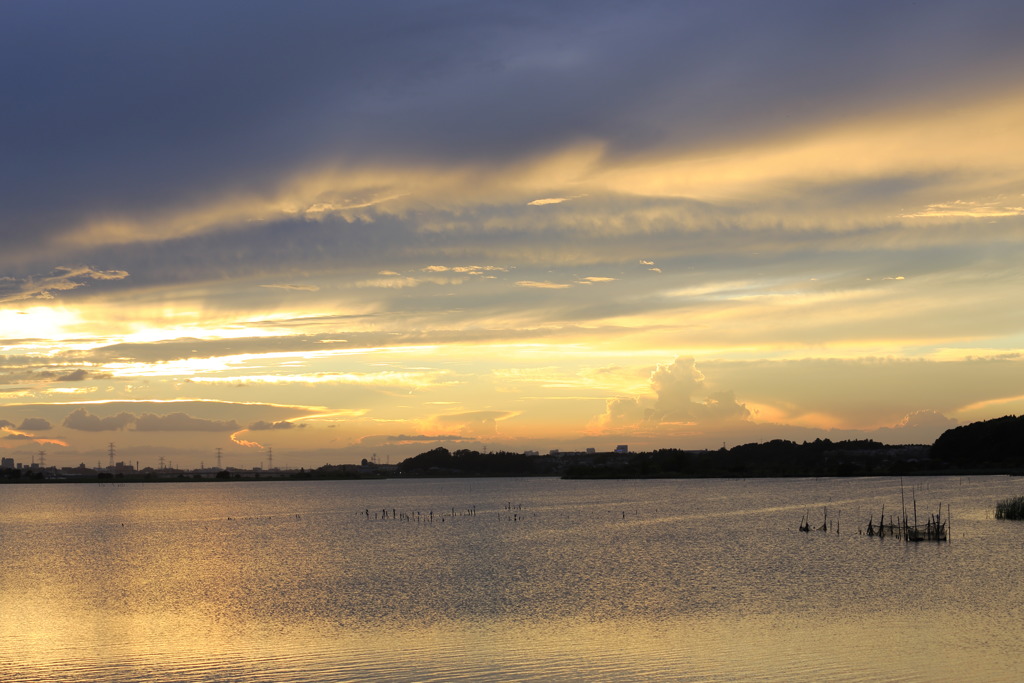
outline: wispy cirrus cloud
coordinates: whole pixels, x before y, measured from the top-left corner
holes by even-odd
[[[271,289],[279,289],[293,291],[305,291],[314,292],[319,291],[320,287],[316,285],[279,284],[261,284],[260,287]]]
[[[243,375],[228,374],[223,376],[203,377],[192,377],[190,382],[200,384],[258,385],[307,384],[311,385],[320,384],[344,384],[388,387],[393,386],[420,386],[433,385],[455,381],[447,371],[382,371],[380,372],[354,373],[326,372],[318,373]]]
[[[571,284],[563,283],[554,283],[546,281],[538,281],[522,280],[515,282],[516,286],[520,287],[536,289],[566,289],[571,287]]]
[[[0,303],[8,303],[32,300],[46,300],[55,298],[56,293],[69,291],[85,286],[91,281],[102,281],[121,280],[130,276],[124,270],[99,270],[86,266],[67,267],[62,266],[55,269],[52,274],[44,276],[31,276],[24,278],[5,277],[0,279]]]
[[[1011,204],[1004,199],[998,199],[987,202],[959,200],[948,202],[932,204],[919,211],[901,215],[905,218],[994,218],[1018,216],[1024,215],[1024,207],[1021,203]],[[1015,198],[1020,202],[1024,196]]]

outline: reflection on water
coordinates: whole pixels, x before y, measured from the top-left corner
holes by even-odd
[[[907,544],[859,535],[871,515],[900,508],[899,479],[612,481],[564,481],[552,479],[405,480],[289,483],[189,483],[132,485],[21,485],[0,487],[0,640],[0,681],[492,681],[779,680],[913,681],[1016,680],[1024,662],[1018,643],[1024,633],[1024,524],[993,520],[994,501],[1020,493],[1024,483],[1006,477],[906,479],[906,493],[923,514],[948,503],[953,513],[950,544]],[[821,516],[826,505],[840,529],[806,534],[796,530],[802,515]]]

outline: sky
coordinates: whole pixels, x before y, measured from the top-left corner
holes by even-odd
[[[890,444],[929,443],[952,426],[1024,411],[1024,52],[1021,2],[569,1],[265,2],[50,0],[0,4],[0,452],[24,463],[107,465],[109,454],[139,465],[212,466],[219,448],[224,467],[313,467],[372,459],[393,463],[437,446],[492,451],[704,449],[777,439],[876,439]]]

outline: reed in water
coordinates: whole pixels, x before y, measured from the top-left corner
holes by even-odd
[[[1005,499],[997,502],[995,514],[996,519],[1019,520],[1024,519],[1024,496],[1017,496],[1017,497]]]

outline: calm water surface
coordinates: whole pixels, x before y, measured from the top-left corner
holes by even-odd
[[[13,485],[0,487],[0,680],[10,682],[90,682],[589,681],[1017,681],[1024,671],[1024,524],[992,519],[996,500],[1024,493],[1024,480],[1002,477],[904,479],[907,505],[916,499],[919,517],[950,505],[952,542],[911,544],[860,535],[870,515],[900,510],[900,479],[585,481],[507,479],[89,485]],[[838,529],[807,534],[796,529],[805,511],[819,525],[826,505]]]

